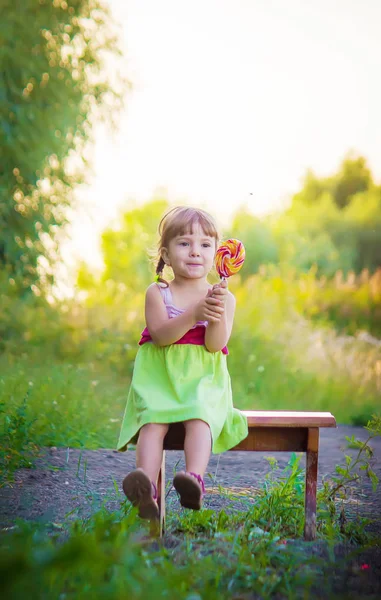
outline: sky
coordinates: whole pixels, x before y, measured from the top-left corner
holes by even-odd
[[[381,0],[213,0],[108,0],[112,11],[121,28],[126,71],[132,85],[115,134],[98,126],[92,153],[93,173],[87,186],[77,192],[79,207],[73,217],[70,240],[63,249],[68,266],[81,258],[95,267],[101,267],[99,236],[106,225],[116,224],[120,211],[151,199],[157,190],[164,190],[170,201],[206,207],[225,227],[235,208],[244,205],[257,216],[285,207],[290,196],[299,189],[306,170],[310,168],[321,177],[333,173],[349,150],[365,155],[377,181],[381,179],[381,38],[379,31],[381,16]]]

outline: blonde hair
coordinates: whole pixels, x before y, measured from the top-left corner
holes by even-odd
[[[157,281],[164,283],[168,286],[168,282],[161,277],[165,264],[161,254],[162,248],[168,248],[169,243],[174,237],[192,233],[194,224],[199,224],[205,234],[215,239],[217,249],[219,237],[216,224],[212,216],[203,210],[195,208],[183,206],[178,206],[166,212],[160,221],[158,230],[160,238],[158,244],[159,258],[156,268]]]

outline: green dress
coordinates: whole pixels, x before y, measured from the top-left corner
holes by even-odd
[[[243,413],[233,407],[230,376],[227,367],[226,355],[222,352],[210,353],[202,342],[195,342],[192,330],[178,343],[163,347],[155,345],[152,341],[147,341],[140,346],[135,361],[133,374],[117,447],[121,451],[125,451],[129,443],[133,444],[137,442],[140,428],[147,423],[172,423],[195,419],[204,420],[209,426],[212,434],[212,453],[221,453],[235,446],[248,435],[247,420]],[[159,286],[170,319],[183,311],[173,305],[170,290]],[[192,329],[205,332],[206,322],[200,322]],[[192,343],[186,343],[186,339],[192,339]]]

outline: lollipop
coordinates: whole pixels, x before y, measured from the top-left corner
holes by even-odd
[[[216,269],[222,280],[223,279],[237,273],[243,265],[245,257],[245,251],[243,243],[236,239],[229,239],[219,247],[216,253],[215,261]]]

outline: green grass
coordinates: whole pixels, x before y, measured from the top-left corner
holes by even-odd
[[[364,550],[364,544],[371,548],[376,542],[364,533],[362,522],[355,523],[351,529],[342,530],[337,513],[324,510],[326,499],[323,491],[319,494],[318,529],[319,540],[315,545],[300,541],[303,507],[302,472],[294,456],[278,481],[273,477],[274,465],[263,489],[245,510],[231,512],[207,510],[174,512],[169,510],[166,536],[162,541],[150,539],[147,524],[137,519],[136,512],[126,500],[120,502],[117,510],[109,513],[104,507],[89,518],[44,525],[18,521],[13,531],[2,537],[0,544],[0,594],[16,599],[25,597],[70,599],[95,598],[144,600],[148,598],[172,598],[178,600],[264,598],[308,598],[318,592],[328,598],[338,573],[342,586],[351,561]],[[350,557],[338,557],[332,545],[340,541],[356,541],[354,533],[361,537],[362,547],[352,546]],[[233,501],[235,496],[227,490],[220,490]]]
[[[118,433],[125,405],[129,379],[103,369],[101,365],[96,366],[92,363],[76,364],[55,361],[32,363],[26,358],[8,360],[3,355],[0,359],[0,396],[7,410],[11,412],[21,404],[26,396],[26,417],[30,424],[30,434],[38,446],[61,446],[95,448],[99,447],[110,448],[115,447]]]
[[[339,334],[332,326],[317,325],[300,314],[296,292],[296,284],[286,277],[275,276],[267,278],[256,276],[247,280],[244,285],[236,284],[237,312],[232,337],[229,343],[230,352],[229,363],[235,402],[240,408],[255,409],[311,410],[332,412],[339,423],[365,425],[372,414],[378,411],[381,380],[381,348],[377,340],[362,335],[352,336]]]
[[[321,488],[318,494],[317,526],[318,545],[303,542],[304,473],[299,464],[300,457],[293,455],[285,469],[276,478],[277,462],[270,461],[271,469],[262,488],[253,500],[220,488],[219,492],[227,498],[226,509],[218,512],[208,509],[198,512],[169,510],[166,536],[162,542],[150,539],[146,523],[137,518],[136,512],[126,500],[121,501],[117,489],[102,501],[101,508],[88,517],[68,513],[63,522],[46,524],[17,521],[10,531],[3,530],[0,542],[0,595],[7,598],[76,599],[104,598],[110,600],[126,598],[140,600],[155,597],[179,600],[263,598],[308,598],[318,592],[325,598],[341,585],[345,585],[345,578],[364,549],[380,542],[370,536],[364,528],[367,522],[360,519],[344,524],[341,519],[341,508],[335,496],[352,482],[354,466],[366,465],[365,473],[377,485],[367,464],[371,452],[365,444],[352,439],[350,443],[361,450],[362,459],[357,463],[351,459],[345,461],[345,467],[338,466],[336,477]],[[17,447],[17,454],[7,466],[8,483],[12,476],[12,469],[30,464],[34,447],[29,446],[36,422],[29,421],[26,412],[31,393],[17,409],[7,413],[0,443],[7,456],[10,448]],[[338,557],[334,549],[337,543],[352,543],[351,557]],[[381,435],[381,419],[375,418],[369,428],[369,435]],[[116,498],[118,509],[110,513],[105,507],[108,500]],[[101,384],[106,390],[109,380],[106,375]],[[362,586],[361,575],[356,584]]]
[[[19,524],[20,530],[4,541],[0,558],[0,577],[3,594],[20,599],[27,591],[29,596],[41,598],[121,598],[142,599],[158,597],[185,599],[195,598],[230,598],[236,594],[249,590],[266,596],[275,590],[288,592],[299,585],[305,587],[306,579],[297,555],[283,546],[278,546],[270,540],[246,540],[243,545],[241,537],[225,528],[195,539],[188,536],[182,540],[176,540],[176,549],[169,549],[156,544],[147,543],[130,515],[107,514],[103,511],[85,524],[75,525],[67,541],[62,544],[42,530],[26,524]],[[310,586],[313,581],[313,568],[309,574]]]
[[[175,598],[179,600],[234,598],[246,592],[256,593],[261,597],[270,597],[274,592],[296,598],[302,589],[306,596],[323,569],[323,560],[307,559],[300,550],[262,538],[249,539],[244,534],[238,535],[226,526],[204,537],[178,539],[174,550],[145,542],[135,524],[127,517],[122,518],[118,515],[101,513],[85,524],[82,532],[76,525],[68,540],[61,544],[42,530],[26,524],[22,525],[17,533],[5,540],[0,556],[0,577],[3,597],[22,598],[27,593],[30,598],[127,598],[134,600],[152,598]]]
[[[373,413],[377,412],[379,405],[379,393],[374,385],[369,385],[364,376],[362,384],[354,382],[352,378],[341,372],[336,367],[313,360],[306,364],[307,358],[302,347],[300,355],[295,356],[295,351],[290,342],[288,350],[268,340],[253,338],[250,342],[246,339],[235,336],[230,345],[229,369],[231,374],[234,402],[240,408],[250,410],[301,410],[328,411],[335,415],[338,423],[343,424],[365,425]],[[242,358],[247,347],[245,359]],[[359,352],[358,361],[362,360]]]

